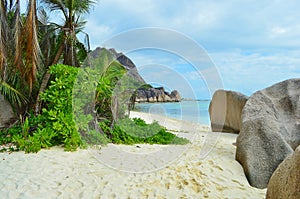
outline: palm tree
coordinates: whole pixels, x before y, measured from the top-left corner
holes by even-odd
[[[77,54],[79,50],[90,50],[88,49],[83,49],[81,43],[77,37],[77,34],[83,31],[84,26],[86,22],[82,20],[82,16],[89,13],[91,7],[96,2],[92,0],[42,0],[50,9],[50,11],[55,12],[59,11],[63,16],[64,20],[62,24],[53,23],[60,32],[61,37],[62,35],[56,55],[52,63],[57,63],[63,54],[63,62],[64,64],[78,67],[80,63],[78,59]]]
[[[36,80],[37,69],[41,63],[40,56],[41,55],[38,38],[37,17],[36,0],[30,0],[28,6],[28,11],[25,23],[23,35],[23,45],[25,53],[24,61],[25,61],[24,74],[25,80],[28,82],[30,91],[31,94],[33,82]]]
[[[29,100],[31,96],[34,83],[36,83],[36,78],[40,64],[40,54],[39,45],[37,37],[37,33],[36,0],[30,0],[28,4],[27,14],[22,17],[20,13],[20,0],[1,0],[0,9],[0,87],[0,92],[14,105],[24,105],[26,94]]]
[[[51,12],[60,12],[63,16],[64,20],[62,24],[52,23],[45,23],[52,27],[53,32],[54,31],[58,30],[56,41],[59,43],[55,48],[56,53],[51,62],[50,60],[51,65],[58,63],[62,56],[63,63],[67,65],[78,67],[80,66],[80,62],[85,58],[89,50],[89,44],[86,49],[77,37],[77,33],[84,33],[83,29],[86,22],[82,20],[82,16],[89,13],[91,7],[96,2],[92,0],[43,0],[41,1],[49,7]],[[35,114],[39,113],[41,108],[40,95],[46,88],[48,83],[51,76],[50,72],[48,70],[44,75],[37,97],[35,105]],[[77,55],[80,53],[85,55],[79,60]]]

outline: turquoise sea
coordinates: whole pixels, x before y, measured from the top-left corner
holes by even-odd
[[[198,101],[183,101],[179,102],[161,103],[136,103],[135,106],[135,110],[137,111],[161,115],[177,119],[189,121],[205,125],[210,125],[209,113],[208,110],[210,101],[208,100],[200,100]]]

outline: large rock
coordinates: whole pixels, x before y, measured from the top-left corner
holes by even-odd
[[[140,85],[146,84],[145,80],[140,76],[134,63],[126,56],[122,53],[118,53],[115,49],[109,49],[98,47],[89,54],[93,57],[95,57],[99,56],[99,55],[102,50],[106,50],[110,52],[114,59],[124,66],[124,68],[128,71],[128,75],[138,82],[142,84]]]
[[[209,107],[209,111],[212,131],[216,132],[220,132],[239,133],[239,132],[241,128],[241,118],[242,110],[248,98],[248,97],[238,92],[222,90],[217,90],[214,94],[210,103]]]
[[[12,108],[9,102],[5,100],[3,95],[0,94],[0,128],[6,127],[14,118],[14,116],[15,116]]]
[[[237,138],[236,160],[240,162],[251,185],[258,188],[266,188],[272,174],[280,163],[300,144],[300,79],[290,79],[255,93],[249,98],[243,110],[242,117],[242,128]]]
[[[170,93],[171,94],[167,96],[170,98],[171,102],[172,101],[178,102],[181,101],[181,97],[180,93],[176,90],[174,90]]]
[[[271,177],[268,186],[266,199],[299,199],[300,197],[300,147],[299,145],[293,154],[293,155],[289,156],[280,164]]]
[[[170,93],[166,92],[163,87],[159,87],[157,88],[141,88],[137,89],[137,93],[135,101],[138,102],[177,102],[181,101],[181,97],[178,91],[175,90]]]
[[[136,102],[177,102],[181,100],[181,98],[179,92],[175,90],[170,93],[166,92],[163,87],[158,87],[160,88],[143,88],[137,89],[137,95],[135,99]],[[136,83],[137,88],[147,84],[146,83],[145,80],[141,77],[134,63],[127,56],[122,53],[118,53],[115,49],[109,49],[98,47],[93,51],[89,54],[94,58],[100,55],[101,51],[105,50],[109,51],[114,59],[124,66],[124,67],[128,72],[128,76],[132,78]]]

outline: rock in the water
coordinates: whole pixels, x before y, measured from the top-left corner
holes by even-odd
[[[181,97],[180,93],[176,90],[173,90],[170,95],[168,95],[172,101],[176,101],[177,102],[181,101]]]
[[[266,188],[271,176],[277,167],[300,143],[300,79],[291,79],[276,84],[253,94],[248,100],[243,110],[242,117],[242,127],[237,139],[236,160],[240,162],[251,185],[258,188]]]
[[[144,88],[146,87],[137,89],[137,93],[136,95],[135,102],[176,102],[181,101],[181,98],[179,92],[175,90],[171,92],[171,94],[165,91],[163,87],[155,88]],[[94,58],[100,55],[101,51],[105,50],[109,51],[114,59],[122,65],[124,66],[124,68],[128,71],[127,75],[133,79],[136,83],[138,83],[136,86],[138,87],[146,85],[146,84],[145,80],[141,77],[135,65],[127,56],[122,53],[118,53],[115,49],[107,49],[99,47],[93,51],[89,54]]]
[[[135,101],[138,102],[177,102],[181,101],[181,97],[178,91],[175,90],[170,93],[166,92],[163,87],[160,87],[156,88],[141,88],[137,89],[137,93]]]
[[[270,179],[268,186],[266,199],[299,199],[300,197],[300,146],[298,146],[293,154],[293,155],[287,157],[278,167],[275,171]]]
[[[9,102],[5,100],[3,95],[0,94],[0,128],[6,127],[12,120],[14,117],[15,116],[12,108]]]
[[[248,97],[238,92],[222,90],[217,90],[214,94],[209,107],[209,111],[211,123],[211,127],[213,132],[220,132],[239,133],[239,132],[241,128],[241,118],[242,110],[248,98]]]

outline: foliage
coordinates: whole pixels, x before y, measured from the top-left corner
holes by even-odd
[[[1,144],[8,143],[13,143],[17,145],[17,149],[19,150],[23,150],[26,152],[35,152],[39,151],[42,147],[45,148],[52,146],[50,142],[51,138],[52,135],[44,129],[42,131],[38,130],[37,131],[37,127],[42,124],[40,122],[44,120],[40,116],[36,117],[32,115],[34,114],[29,114],[29,116],[23,121],[14,126],[1,132],[0,137],[0,142]]]
[[[133,120],[126,118],[120,121],[114,126],[113,130],[107,127],[108,123],[106,122],[99,123],[103,131],[109,131],[112,137],[111,139],[113,143],[120,144],[130,144],[128,145],[141,143],[158,144],[177,144],[182,145],[190,142],[184,138],[180,138],[175,135],[171,133],[166,131],[166,129],[161,126],[156,122],[150,124],[146,124],[145,121],[139,118],[134,118]]]
[[[51,66],[51,73],[54,74],[54,80],[52,80],[49,87],[41,96],[42,101],[48,105],[42,111],[42,116],[44,119],[44,124],[47,130],[50,135],[57,134],[56,136],[53,136],[54,141],[59,142],[56,144],[64,144],[66,150],[71,151],[75,150],[83,144],[80,137],[79,133],[76,128],[73,116],[72,107],[72,93],[73,85],[75,81],[78,69],[71,67],[63,65],[57,65]],[[39,128],[37,129],[43,132],[43,129]]]
[[[140,89],[148,89],[153,88],[153,86],[149,84],[145,84],[141,86]]]
[[[93,118],[96,117],[100,120],[108,119],[112,123],[114,115],[113,117],[114,110],[112,106],[113,98],[113,92],[117,82],[126,72],[124,68],[121,64],[114,60],[113,55],[107,50],[104,49],[98,52],[99,54],[90,56],[86,67],[80,68],[74,87],[73,99],[74,111],[76,115],[76,123],[78,124],[82,123],[81,120],[77,120],[80,116],[85,115],[85,117]],[[91,106],[91,101],[95,101],[94,107]],[[79,126],[83,129],[88,129],[88,127]],[[96,115],[94,113],[94,109],[95,107],[95,111]]]
[[[33,89],[35,89],[37,81],[38,69],[41,65],[40,60],[40,52],[37,37],[36,10],[36,0],[30,0],[28,4],[27,14],[21,15],[20,11],[20,0],[12,1],[1,0],[0,7],[0,82],[0,92],[12,105],[20,107],[23,105],[26,106],[34,94],[32,94]]]
[[[126,71],[122,65],[115,61],[114,60],[109,66],[104,74],[100,79],[100,85],[99,83],[96,89],[96,101],[95,105],[98,116],[102,118],[106,118],[110,120],[112,120],[113,116],[112,114],[111,107],[113,101],[112,96],[113,98],[113,92],[117,82],[126,72]]]
[[[40,4],[38,9],[36,0],[31,0],[27,1],[27,10],[25,14],[21,14],[21,1],[17,0],[13,1],[1,0],[0,7],[0,92],[13,106],[17,106],[18,113],[23,114],[25,109],[27,111],[31,104],[35,103],[35,98],[39,105],[40,93],[44,91],[48,83],[46,80],[48,76],[46,72],[50,65],[58,63],[61,59],[65,63],[70,65],[77,66],[86,58],[89,48],[88,36],[86,36],[87,42],[84,44],[75,36],[83,30],[85,23],[82,19],[95,2],[90,0],[81,1],[77,0],[58,1],[44,0],[38,2],[45,2]],[[48,14],[55,11],[63,12],[64,22],[60,25],[56,23],[50,22]],[[51,9],[46,11],[43,6]]]
[[[57,63],[62,54],[63,64],[79,67],[81,62],[84,60],[87,54],[87,51],[89,51],[89,44],[86,45],[88,46],[86,49],[77,37],[77,33],[84,33],[83,30],[85,23],[87,22],[82,19],[84,15],[89,13],[91,6],[95,4],[95,1],[89,0],[67,0],[63,1],[51,0],[41,0],[45,5],[45,7],[49,8],[51,12],[58,12],[61,14],[63,21],[61,24],[56,23],[52,23],[53,26],[55,26],[55,30],[58,30],[58,35],[62,36],[57,44],[58,46],[55,57],[52,63]]]
[[[47,148],[56,145],[64,145],[66,151],[74,151],[79,147],[84,145],[74,122],[72,110],[72,93],[73,85],[77,75],[78,69],[63,65],[55,65],[51,67],[51,73],[55,76],[49,87],[41,96],[43,101],[47,106],[43,110],[41,115],[37,116],[31,114],[24,121],[10,129],[5,133],[2,134],[2,141],[10,141],[16,144],[21,150],[25,150],[25,152],[36,152],[43,148]]]
[[[112,94],[112,90],[115,82],[118,78],[124,74],[125,70],[123,66],[113,60],[113,58],[110,52],[106,50],[102,50],[99,55],[90,58],[87,63],[87,67],[83,67],[79,69],[78,75],[76,81],[74,85],[73,94],[73,106],[75,117],[75,121],[80,133],[86,135],[86,132],[89,131],[97,130],[97,119],[101,120],[106,119],[112,121],[112,112],[111,108]]]
[[[25,63],[23,72],[23,76],[25,80],[29,86],[29,91],[31,94],[33,86],[33,85],[37,78],[37,74],[38,68],[41,64],[41,53],[39,44],[38,39],[38,29],[36,21],[37,14],[35,13],[37,12],[36,5],[36,0],[30,0],[28,4],[28,11],[24,26],[24,28],[21,35],[20,36],[22,39],[22,45],[20,46],[23,53],[25,52],[24,61],[21,61]],[[18,63],[21,59],[17,59]]]
[[[12,103],[12,104],[19,105],[17,106],[21,107],[23,103],[24,104],[28,102],[28,98],[23,94],[12,86],[7,83],[8,82],[3,81],[1,83],[0,81],[0,93],[4,95],[8,101]],[[1,78],[0,80],[1,81]]]
[[[39,9],[39,38],[41,49],[44,59],[45,70],[40,81],[41,83],[37,95],[34,108],[36,114],[40,113],[41,107],[40,94],[46,90],[51,75],[48,70],[49,66],[61,62],[67,65],[78,67],[82,64],[90,50],[89,38],[87,33],[83,32],[86,21],[82,21],[83,14],[89,13],[89,9],[96,2],[89,0],[80,1],[76,0],[59,1],[55,0],[42,0],[42,5]],[[57,23],[57,20],[51,21],[49,16],[47,10],[51,12],[60,12],[64,23]],[[78,39],[77,34],[81,33],[85,35],[83,43]]]
[[[41,115],[35,116],[31,112],[18,124],[0,133],[0,144],[5,143],[13,143],[17,145],[19,149],[28,152],[37,152],[42,148],[46,148],[57,145],[63,145],[67,151],[73,151],[80,147],[84,147],[88,144],[93,145],[102,145],[111,142],[121,144],[150,143],[151,144],[187,144],[188,140],[176,137],[174,134],[168,132],[156,122],[147,125],[144,120],[136,118],[132,120],[128,118],[124,118],[116,121],[112,129],[111,113],[108,117],[104,111],[111,111],[109,102],[111,101],[113,87],[124,72],[121,65],[113,61],[106,69],[104,75],[99,78],[95,69],[91,68],[87,68],[84,70],[64,65],[58,64],[50,67],[50,70],[53,75],[48,88],[41,96],[43,103],[46,103]],[[93,108],[90,102],[86,105],[86,96],[80,93],[82,98],[76,97],[75,102],[73,93],[75,80],[78,80],[78,76],[79,70],[85,77],[89,76],[93,80],[99,79],[96,81],[83,81],[80,90],[76,91],[89,90],[96,87],[96,95],[94,90],[94,97],[96,96],[96,108],[98,102],[97,116],[102,115],[101,122],[94,121],[94,115],[88,110]],[[103,101],[107,105],[103,107],[99,107]],[[73,111],[77,112],[74,116]]]

